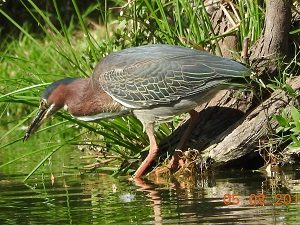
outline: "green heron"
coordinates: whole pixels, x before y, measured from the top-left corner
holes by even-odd
[[[131,113],[135,115],[142,123],[150,141],[150,149],[148,155],[134,174],[136,178],[142,176],[156,157],[159,149],[155,138],[154,127],[156,123],[169,120],[174,116],[185,112],[189,112],[191,119],[190,125],[181,138],[177,147],[182,149],[198,119],[198,115],[194,108],[198,105],[211,99],[219,90],[228,88],[235,79],[240,79],[250,74],[250,70],[246,67],[237,62],[201,51],[183,47],[158,44],[134,47],[110,54],[103,59],[96,67],[91,78],[66,78],[55,82],[48,86],[41,96],[39,111],[28,128],[23,140],[28,139],[44,120],[63,108],[76,118],[85,121],[91,121],[125,115]],[[171,160],[170,167],[182,165],[180,157],[176,153]]]

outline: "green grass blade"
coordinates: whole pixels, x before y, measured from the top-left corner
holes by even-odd
[[[61,145],[55,148],[49,153],[47,153],[49,154],[45,156],[43,160],[41,160],[31,172],[24,178],[23,182],[24,182],[32,176],[45,162],[47,160],[57,151],[65,145]]]

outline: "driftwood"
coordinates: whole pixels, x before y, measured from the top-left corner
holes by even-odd
[[[199,106],[195,109],[199,114],[199,118],[196,126],[192,134],[190,139],[186,145],[187,148],[197,149],[199,152],[206,148],[211,142],[215,141],[218,136],[225,131],[232,125],[244,117],[245,113],[249,112],[252,100],[252,95],[246,95],[240,92],[220,91],[211,101],[206,104]],[[162,153],[167,152],[174,151],[183,132],[187,127],[189,123],[189,119],[180,125],[171,135],[160,144],[160,148]]]
[[[294,103],[290,97],[282,90],[274,91],[271,96],[257,107],[250,113],[242,119],[242,123],[238,122],[217,137],[215,142],[210,143],[209,147],[204,150],[201,154],[204,159],[211,158],[215,161],[215,166],[223,166],[230,163],[235,160],[247,155],[259,146],[259,141],[265,139],[270,135],[277,125],[276,121],[272,120],[272,116],[279,113],[283,108],[287,108]],[[294,90],[299,91],[300,89],[300,77],[296,77],[290,84]]]
[[[282,109],[287,108],[292,104],[291,100],[283,90],[278,90],[269,95],[263,95],[261,102],[255,102],[251,96],[242,94],[238,96],[232,96],[232,93],[228,91],[222,91],[218,95],[205,105],[200,106],[195,110],[199,112],[199,121],[186,147],[198,151],[198,158],[203,162],[214,162],[213,167],[221,167],[231,165],[240,165],[245,166],[245,162],[249,162],[255,156],[259,155],[258,151],[260,141],[268,140],[277,124],[271,117]],[[288,59],[288,53],[291,52],[288,38],[291,21],[291,0],[284,1],[280,0],[267,0],[266,5],[267,9],[266,14],[265,26],[261,37],[251,49],[250,61],[261,78],[269,77],[276,75],[278,59]],[[179,139],[183,131],[188,126],[188,121],[180,126],[169,138],[161,143],[160,148],[163,152],[174,150]],[[219,34],[228,30],[232,29],[232,24],[226,23],[223,10],[217,13],[210,13],[214,25],[215,33]],[[221,50],[225,56],[229,56],[228,46],[235,37],[231,37],[219,43]],[[296,91],[300,90],[300,77],[297,77],[289,83]]]
[[[277,125],[276,121],[271,119],[274,114],[278,114],[283,108],[287,108],[295,102],[282,90],[277,90],[271,94],[271,96],[260,104],[254,109],[250,108],[251,96],[247,96],[237,100],[237,97],[232,97],[229,91],[222,91],[213,99],[205,105],[200,106],[195,110],[199,112],[199,121],[194,131],[190,140],[185,147],[196,150],[199,154],[202,162],[214,161],[213,167],[224,167],[232,164],[241,166],[245,166],[245,160],[251,163],[249,159],[258,154],[258,149],[261,140],[268,140],[273,131]],[[179,139],[189,122],[188,119],[167,139],[160,145],[161,152],[169,151],[176,148]],[[295,91],[300,91],[300,76],[292,80],[290,84]],[[251,157],[246,157],[252,155]]]

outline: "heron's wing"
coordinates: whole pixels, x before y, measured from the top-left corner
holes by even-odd
[[[149,46],[145,46],[137,48],[133,48],[110,55],[103,60],[96,68],[93,77],[98,79],[99,83],[106,92],[117,101],[130,108],[145,108],[157,105],[163,105],[170,104],[175,101],[204,92],[222,84],[235,77],[243,77],[248,70],[246,67],[234,61],[219,57],[203,52],[186,48],[163,45],[153,45],[155,49],[149,49]]]

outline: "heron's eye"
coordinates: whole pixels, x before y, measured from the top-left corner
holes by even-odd
[[[40,102],[40,108],[48,108],[48,104],[46,100],[45,99],[41,99]]]

